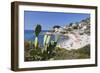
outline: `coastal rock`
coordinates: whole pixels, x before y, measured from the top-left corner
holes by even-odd
[[[78,49],[87,45],[90,44],[90,18],[87,18],[81,21],[76,24],[75,23],[70,25],[71,26],[68,26],[64,27],[63,32],[66,32],[63,34],[64,33],[60,33],[64,35],[64,38],[60,38],[57,44],[59,46],[57,47],[68,49],[66,50],[74,49]],[[55,30],[59,30],[61,29],[57,29]]]

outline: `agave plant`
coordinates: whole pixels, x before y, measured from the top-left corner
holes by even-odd
[[[48,35],[44,35],[43,45],[46,46],[46,42]]]
[[[58,33],[56,33],[55,36],[55,42],[58,42],[59,38],[60,40],[61,35]]]
[[[60,36],[61,35],[55,35],[55,40],[51,40],[51,35],[46,34],[44,37],[44,43],[43,41],[44,47],[44,53],[43,54],[45,55],[42,55],[46,58],[43,58],[49,60],[53,59],[53,58],[55,55],[55,48],[57,45],[57,41],[59,40]]]
[[[35,34],[36,38],[35,36],[35,42],[34,43],[35,49],[31,49],[33,50],[30,52],[31,57],[32,55],[33,60],[39,60],[37,61],[42,60],[49,60],[53,58],[54,56],[54,51],[57,44],[57,42],[59,38],[58,34],[55,39],[56,40],[51,40],[51,35],[50,34],[46,34],[44,35],[43,44],[44,47],[43,48],[39,47],[38,48],[39,43],[38,39],[39,33],[40,33],[42,28],[41,29],[41,25],[37,24],[36,28],[35,29]]]
[[[48,46],[50,41],[51,35],[46,35],[48,34],[44,35],[44,39],[43,43],[44,47],[44,50],[47,50],[47,46]]]
[[[36,28],[35,29],[35,37],[36,35],[35,40],[35,44],[34,42],[35,48],[38,48],[38,38],[39,34],[41,31],[41,25],[37,24]]]

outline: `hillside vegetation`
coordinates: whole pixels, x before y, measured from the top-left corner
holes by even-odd
[[[24,55],[25,62],[26,61],[40,61],[55,60],[60,60],[75,59],[85,59],[90,58],[90,18],[87,18],[79,22],[75,23],[71,23],[68,25],[64,27],[58,26],[53,26],[54,30],[50,32],[48,32],[45,34],[44,34],[43,38],[40,38],[44,40],[42,42],[43,46],[41,48],[40,44],[41,45],[39,42],[40,42],[38,37],[42,30],[42,26],[39,24],[38,23],[35,29],[35,36],[34,41],[30,40],[31,41],[27,40],[29,41],[24,41],[24,49],[25,47],[24,52],[25,50]],[[55,36],[54,40],[52,39],[51,38],[52,35]],[[60,36],[64,36],[64,38],[63,38]]]

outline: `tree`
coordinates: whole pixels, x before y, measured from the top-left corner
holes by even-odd
[[[74,23],[70,23],[69,26],[72,26],[73,24]]]
[[[55,29],[56,28],[60,28],[62,26],[56,25],[52,27]]]

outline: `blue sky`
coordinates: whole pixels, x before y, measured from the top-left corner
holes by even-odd
[[[51,28],[55,25],[64,26],[70,24],[68,23],[73,23],[78,22],[88,17],[90,17],[90,14],[75,13],[68,13],[54,12],[46,12],[32,11],[24,11],[24,30],[34,30],[34,29],[36,25],[36,24],[40,24],[42,26],[42,30],[48,30],[53,29]]]

